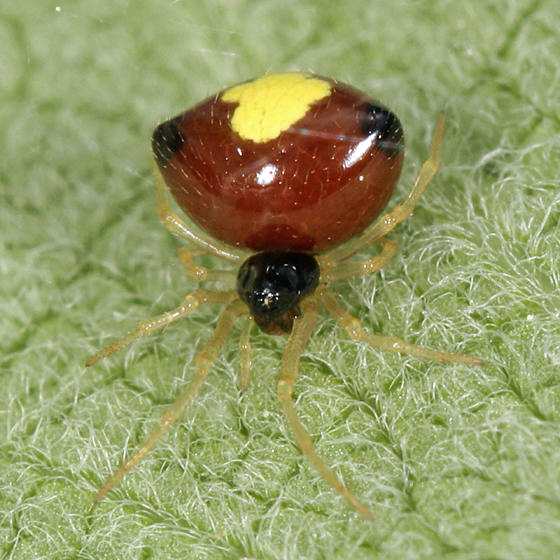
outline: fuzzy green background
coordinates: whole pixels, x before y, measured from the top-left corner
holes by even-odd
[[[560,4],[555,0],[394,1],[368,0],[161,0],[20,0],[0,6],[0,382],[0,558],[5,559],[422,559],[553,559],[560,555]],[[177,305],[197,284],[184,276],[175,251],[182,245],[157,222],[151,176],[149,142],[153,126],[221,88],[264,73],[285,70],[313,71],[354,84],[388,104],[400,117],[408,140],[405,167],[394,203],[403,199],[428,151],[431,132],[440,109],[448,112],[443,166],[413,216],[391,233],[402,249],[382,274],[334,285],[342,303],[371,330],[437,349],[471,354],[486,359],[485,367],[435,363],[381,353],[349,340],[325,314],[303,357],[296,392],[298,408],[321,456],[374,512],[375,523],[366,522],[321,480],[292,441],[274,392],[284,339],[253,332],[254,367],[251,388],[244,394],[237,383],[239,327],[227,343],[198,399],[160,444],[105,500],[93,506],[92,494],[125,456],[135,449],[192,374],[194,356],[211,334],[218,308],[214,305],[86,370],[83,365],[88,356],[146,318]]]

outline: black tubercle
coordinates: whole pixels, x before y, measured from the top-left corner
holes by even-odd
[[[274,251],[258,253],[252,256],[243,263],[239,270],[237,278],[237,290],[240,297],[248,306],[257,325],[265,332],[272,334],[291,333],[294,319],[300,315],[299,304],[303,297],[313,292],[318,285],[320,272],[318,263],[313,256],[303,253]]]
[[[182,114],[158,125],[154,131],[152,137],[152,150],[159,167],[163,168],[171,157],[182,148],[184,142],[184,138],[179,128],[182,118]]]
[[[397,116],[386,108],[380,105],[368,104],[365,109],[365,115],[362,122],[362,131],[367,136],[376,135],[376,145],[391,158],[395,156],[404,149],[404,138],[402,126]]]

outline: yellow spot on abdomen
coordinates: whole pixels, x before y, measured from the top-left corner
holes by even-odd
[[[222,94],[222,101],[227,102],[234,102],[238,103],[231,120],[231,126],[243,139],[261,143],[269,141],[277,137],[306,114],[312,104],[330,94],[331,86],[327,81],[300,73],[284,73],[265,76],[256,80],[233,87]]]

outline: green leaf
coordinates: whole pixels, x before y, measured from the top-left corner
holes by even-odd
[[[0,17],[0,373],[4,388],[0,396],[0,557],[19,560],[41,558],[211,558],[384,558],[554,558],[560,547],[560,291],[560,185],[559,6],[555,1],[458,2],[261,0],[42,2],[23,0],[4,4]],[[237,384],[239,326],[235,328],[195,403],[156,448],[96,507],[91,497],[118,464],[138,446],[193,373],[195,355],[211,335],[220,307],[213,305],[85,370],[85,359],[147,318],[176,306],[197,284],[185,277],[175,251],[182,245],[160,225],[154,208],[149,141],[154,126],[218,90],[269,71],[302,70],[332,76],[370,92],[397,113],[405,128],[408,157],[393,205],[403,201],[428,150],[431,131],[441,109],[448,115],[442,168],[413,215],[390,235],[402,249],[382,274],[333,285],[343,305],[371,330],[444,351],[473,354],[487,361],[482,367],[425,362],[405,356],[386,355],[351,341],[323,314],[304,355],[296,391],[298,409],[320,455],[374,513],[373,525],[362,519],[321,480],[293,442],[274,392],[284,340],[253,332],[253,377],[245,394]]]

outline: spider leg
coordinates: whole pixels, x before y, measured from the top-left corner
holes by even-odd
[[[318,305],[315,297],[311,296],[302,302],[302,315],[294,320],[294,326],[286,345],[281,365],[280,376],[277,387],[277,393],[296,441],[302,452],[309,460],[322,477],[332,488],[338,492],[359,512],[368,519],[373,520],[370,510],[353,495],[333,472],[316,453],[310,435],[299,419],[292,397],[294,385],[297,378],[300,358],[306,343],[313,329],[318,313]]]
[[[361,235],[324,255],[325,262],[336,264],[348,258],[384,236],[410,215],[413,211],[429,183],[438,171],[441,157],[445,119],[445,114],[441,113],[436,123],[430,156],[424,163],[410,192],[403,204],[396,206],[393,210],[377,219],[372,226]]]
[[[250,380],[250,374],[252,366],[250,338],[250,332],[253,324],[253,320],[249,315],[246,319],[241,332],[239,344],[240,350],[240,364],[239,379],[242,390],[245,391],[248,389]]]
[[[351,278],[349,277],[368,275],[372,274],[379,270],[383,269],[398,250],[398,243],[393,240],[385,240],[383,239],[377,242],[382,248],[381,253],[372,258],[346,264],[340,267],[335,267],[332,269],[324,271],[322,275],[322,281],[326,284],[331,282]],[[321,264],[321,258],[319,257],[319,261]]]
[[[363,342],[381,350],[389,352],[407,354],[417,358],[470,364],[477,365],[482,365],[483,361],[477,358],[471,356],[460,354],[452,354],[434,350],[410,344],[398,338],[373,334],[365,330],[357,319],[345,310],[338,302],[333,294],[326,287],[322,286],[318,289],[318,296],[320,300],[325,306],[328,311],[347,333],[353,339]]]
[[[174,309],[149,319],[139,322],[136,328],[117,341],[102,349],[88,359],[85,366],[89,367],[101,359],[129,345],[137,339],[152,333],[175,321],[187,316],[195,310],[200,305],[206,303],[222,303],[227,304],[237,295],[232,291],[218,292],[220,291],[198,290],[186,296],[182,304]]]
[[[178,248],[178,257],[183,266],[185,272],[188,277],[193,278],[199,281],[218,281],[231,280],[235,274],[235,270],[211,270],[205,267],[196,264],[193,259],[196,256],[200,256],[208,253],[207,251],[199,250],[193,250],[185,248]]]
[[[156,190],[156,202],[157,212],[162,223],[170,232],[202,249],[208,252],[234,262],[243,259],[243,253],[217,243],[209,237],[200,232],[195,231],[190,227],[178,216],[172,212],[168,202],[168,188],[163,178],[154,157],[153,162],[154,181]]]
[[[203,349],[195,359],[196,369],[192,378],[177,399],[165,412],[161,418],[158,425],[134,454],[122,464],[104,484],[94,497],[94,502],[100,501],[122,478],[131,469],[154,447],[157,442],[181,416],[196,394],[208,376],[212,362],[227,339],[235,319],[240,315],[247,312],[247,308],[239,299],[235,299],[226,308],[219,317],[214,333]]]

